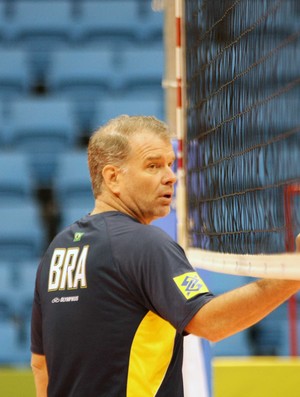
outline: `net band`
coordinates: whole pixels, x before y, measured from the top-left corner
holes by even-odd
[[[229,274],[262,278],[300,280],[300,254],[296,253],[270,254],[253,255],[229,254],[220,253],[198,249],[193,249],[191,248],[186,251],[188,259],[194,267],[200,268],[211,271]]]

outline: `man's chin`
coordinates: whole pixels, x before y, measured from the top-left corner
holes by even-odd
[[[155,214],[155,216],[153,220],[155,220],[166,217],[168,214],[169,216],[170,210],[170,206],[166,206],[164,209],[157,214]]]

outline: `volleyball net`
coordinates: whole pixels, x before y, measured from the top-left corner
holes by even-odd
[[[185,49],[176,52],[184,57],[184,64],[178,66],[177,81],[181,87],[180,71],[185,70],[184,83],[184,103],[184,122],[177,125],[186,132],[179,131],[179,143],[182,137],[183,167],[179,174],[179,184],[184,174],[184,190],[181,194],[186,207],[187,254],[194,266],[214,271],[258,277],[300,279],[300,265],[299,254],[295,254],[295,237],[300,231],[300,44],[300,3],[294,0],[191,0],[177,3],[177,16],[183,19]],[[183,40],[180,38],[177,43],[178,48]],[[182,103],[180,97],[177,108]]]

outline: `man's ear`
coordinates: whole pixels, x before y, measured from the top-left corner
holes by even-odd
[[[103,168],[102,173],[103,179],[105,184],[109,190],[113,193],[117,195],[119,194],[119,180],[120,168],[113,165],[107,165]]]

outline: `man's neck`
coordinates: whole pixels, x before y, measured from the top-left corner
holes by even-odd
[[[100,213],[111,211],[118,211],[117,209],[98,196],[95,201],[95,206],[91,213],[91,215],[94,215]]]

